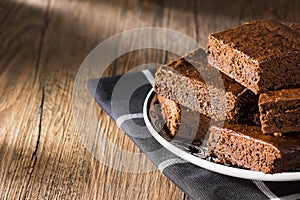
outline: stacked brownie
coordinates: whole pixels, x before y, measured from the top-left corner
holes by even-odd
[[[156,72],[154,90],[159,96],[158,100],[163,108],[162,113],[173,136],[178,129],[186,123],[194,123],[199,125],[197,136],[204,136],[203,132],[208,132],[207,155],[216,157],[217,162],[229,164],[248,169],[260,171],[267,173],[274,173],[292,170],[300,168],[300,51],[300,24],[284,24],[270,20],[263,20],[249,23],[230,29],[210,35],[207,47],[207,58],[204,51],[199,49],[179,59],[159,68]],[[182,113],[186,113],[186,110],[193,113],[198,113],[198,122],[193,121],[191,115],[187,115],[189,120],[184,123]],[[204,126],[203,120],[212,127]]]
[[[173,101],[183,106],[208,116],[217,121],[226,120],[233,122],[240,122],[246,118],[251,122],[256,123],[259,121],[258,116],[259,111],[257,103],[258,101],[258,95],[256,95],[250,90],[249,90],[223,73],[219,72],[216,68],[212,67],[207,61],[205,52],[201,49],[198,49],[179,59],[159,68],[155,75],[155,81],[154,90],[163,97]]]

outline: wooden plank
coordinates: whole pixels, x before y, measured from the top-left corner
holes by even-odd
[[[16,199],[26,195],[26,191],[29,187],[29,183],[36,160],[37,145],[39,138],[40,127],[41,107],[43,100],[42,94],[37,80],[36,71],[39,58],[40,46],[45,25],[43,17],[45,13],[46,2],[40,2],[36,5],[41,9],[25,8],[24,4],[18,4],[7,1],[1,1],[0,6],[0,13],[3,14],[0,18],[1,24],[0,29],[0,42],[1,46],[0,55],[0,86],[1,84],[0,93],[1,98],[0,105],[1,110],[0,115],[1,122],[0,135],[0,172],[1,187],[0,194],[1,199]],[[25,16],[29,23],[24,23]]]
[[[49,6],[47,15],[41,14],[40,19],[47,24],[40,52],[35,54],[41,55],[37,67],[36,80],[32,83],[36,88],[29,96],[28,89],[23,91],[26,97],[30,99],[33,95],[37,95],[36,110],[36,119],[32,120],[37,123],[23,134],[19,129],[18,135],[29,142],[35,136],[34,147],[30,152],[33,160],[25,159],[22,154],[21,159],[10,159],[14,166],[29,166],[28,171],[22,171],[18,169],[12,174],[20,177],[29,172],[24,188],[18,181],[2,187],[11,189],[6,197],[17,197],[31,199],[40,198],[57,199],[88,199],[92,198],[99,199],[139,199],[144,198],[149,199],[164,198],[183,199],[183,193],[158,171],[142,174],[131,174],[115,170],[103,165],[92,157],[85,149],[79,138],[75,125],[72,120],[72,105],[71,100],[73,83],[77,69],[87,53],[100,41],[121,30],[126,30],[143,25],[152,26],[160,23],[160,19],[154,20],[155,16],[151,11],[145,20],[149,20],[149,22],[141,20],[140,23],[131,23],[144,11],[140,9],[137,1],[130,2],[130,11],[123,6],[126,2],[111,3],[103,2],[51,1]],[[126,135],[103,113],[101,118],[104,122],[105,132],[123,148],[135,152],[140,152]],[[139,58],[128,56],[123,63],[126,67],[120,67],[113,73],[120,73],[124,72],[137,63]],[[25,134],[33,129],[37,131],[30,138]],[[36,8],[35,4],[30,3],[27,9]],[[31,65],[27,71],[31,71],[36,65]],[[20,139],[19,141],[20,145],[28,145]],[[157,53],[162,59],[166,57]],[[33,110],[27,106],[29,113]],[[126,22],[121,20],[126,16]],[[19,178],[13,177],[13,182]],[[104,16],[107,20],[101,20]],[[155,55],[151,56],[155,61]],[[9,167],[4,164],[3,168]],[[149,162],[145,157],[145,162]],[[32,38],[27,40],[30,42]],[[27,124],[23,122],[23,126]],[[12,149],[16,146],[12,145]]]
[[[282,21],[295,22],[300,22],[299,7],[300,2],[296,0],[292,0],[287,3],[286,1],[282,0],[278,0],[274,1],[270,0],[266,1],[254,0],[250,1],[244,0],[216,0],[212,2],[203,0],[197,2],[197,15],[196,20],[198,25],[197,30],[198,34],[199,42],[205,48],[208,38],[207,36],[212,33],[226,29],[240,24],[245,22],[262,19],[266,19],[268,18]]]

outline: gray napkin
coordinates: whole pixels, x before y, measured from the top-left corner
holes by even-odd
[[[88,87],[96,101],[103,109],[121,128],[141,150],[154,164],[157,168],[192,199],[256,199],[300,199],[300,181],[290,182],[265,182],[254,180],[249,180],[236,178],[216,173],[196,166],[180,158],[162,147],[151,135],[147,129],[142,115],[143,111],[143,104],[147,94],[152,87],[153,78],[155,70],[145,70],[138,72],[126,74],[126,76],[116,76],[98,79],[88,80]],[[118,85],[120,95],[112,95],[114,90]],[[142,129],[144,137],[136,135],[140,131],[136,129]],[[112,96],[114,97],[114,108],[112,112]]]

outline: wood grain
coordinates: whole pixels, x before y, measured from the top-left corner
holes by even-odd
[[[187,199],[186,195],[163,175],[158,171],[136,174],[119,171],[104,165],[92,156],[85,148],[72,115],[72,96],[74,80],[78,69],[85,57],[98,43],[115,34],[132,28],[153,26],[169,28],[179,31],[197,40],[202,46],[206,46],[207,34],[250,20],[265,18],[279,19],[283,21],[300,22],[299,7],[299,1],[234,1],[178,1],[122,0],[118,1],[68,0],[30,0],[8,1],[4,0],[0,2],[0,164],[0,199]],[[152,62],[166,63],[177,56],[160,50],[148,50],[135,51],[122,56],[111,64],[106,71],[104,75],[121,74],[141,64]],[[133,152],[140,152],[130,139],[115,124],[102,110],[95,105],[100,116],[102,132],[118,147]],[[146,164],[151,165],[150,161],[144,156],[143,160]]]

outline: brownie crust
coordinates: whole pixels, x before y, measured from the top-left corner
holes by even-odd
[[[265,93],[261,94],[259,98],[260,119],[262,127],[262,132],[268,134],[293,132],[300,131],[300,88],[296,88],[292,89],[287,89]]]
[[[300,35],[296,28],[292,28],[288,26],[272,20],[264,20],[249,23],[210,35],[207,47],[208,62],[230,77],[234,79],[256,94],[279,89],[291,86],[300,85]],[[299,27],[294,24],[293,27]]]
[[[213,125],[210,130],[210,134],[207,145],[208,147],[208,155],[217,157],[217,162],[234,165],[240,167],[266,173],[277,173],[292,170],[299,169],[300,165],[300,137],[276,137],[269,135],[265,135],[261,133],[260,127],[256,126],[249,126],[238,124],[230,124],[226,123],[223,129]]]

